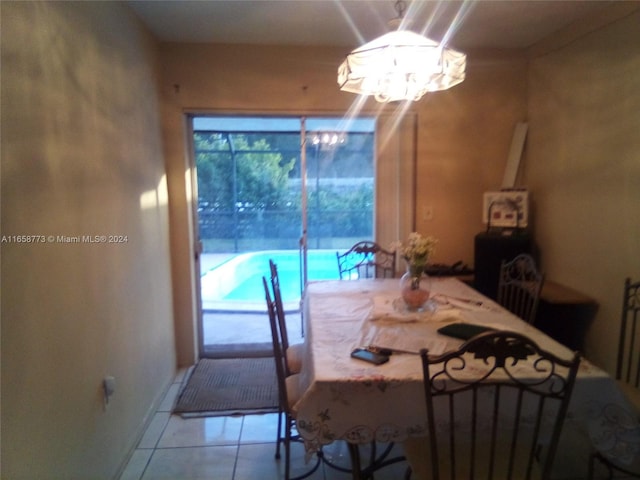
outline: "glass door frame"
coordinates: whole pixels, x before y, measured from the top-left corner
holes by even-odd
[[[217,113],[196,113],[188,114],[187,129],[188,139],[188,152],[190,164],[189,178],[192,185],[190,203],[192,214],[192,222],[191,229],[193,233],[195,269],[195,297],[198,318],[196,319],[199,356],[205,356],[205,344],[202,293],[201,287],[202,247],[200,232],[198,205],[198,184],[194,140],[194,118],[210,116],[222,117],[227,116],[236,117],[245,116],[249,118],[257,117],[290,118],[300,121],[301,216],[301,235],[299,239],[299,246],[301,258],[301,288],[307,285],[308,277],[308,222],[307,199],[307,177],[304,173],[307,168],[307,148],[308,135],[306,122],[309,117],[318,118],[340,118],[339,115],[323,114],[302,115],[285,113],[279,114],[272,112],[267,114],[255,113],[250,115],[215,112]],[[412,231],[415,222],[413,212],[416,208],[398,208],[395,222],[392,227],[388,222],[381,222],[378,214],[381,203],[388,203],[388,194],[383,194],[387,199],[383,201],[378,197],[382,194],[378,186],[380,175],[378,164],[382,158],[395,159],[397,164],[402,155],[402,142],[407,141],[406,134],[390,148],[386,141],[384,145],[380,145],[381,132],[386,132],[384,137],[393,137],[388,133],[393,127],[388,126],[397,124],[393,118],[384,120],[386,127],[380,128],[380,119],[384,117],[379,115],[374,130],[376,140],[374,150],[375,202],[373,214],[373,235],[377,238],[379,232],[386,238],[398,239],[401,230]],[[406,168],[401,168],[400,179],[391,191],[392,196],[398,195],[408,186]],[[410,191],[415,203],[415,137],[411,141],[412,150],[411,185]],[[361,117],[374,118],[363,111]],[[409,230],[405,227],[410,217],[411,226]],[[412,133],[414,129],[409,129],[409,138]]]
[[[186,119],[187,149],[189,169],[186,181],[190,182],[190,189],[186,190],[191,192],[191,198],[188,198],[191,214],[190,218],[191,222],[190,228],[193,241],[194,279],[195,297],[196,329],[198,348],[198,358],[203,358],[205,350],[204,345],[204,325],[202,296],[201,285],[201,256],[203,251],[203,247],[200,234],[200,230],[198,208],[198,184],[194,142],[194,137],[193,120],[196,114],[187,114]]]

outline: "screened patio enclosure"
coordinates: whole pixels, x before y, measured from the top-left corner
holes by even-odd
[[[255,353],[269,348],[270,334],[266,315],[262,277],[269,274],[268,260],[272,257],[278,266],[286,309],[294,324],[290,329],[293,335],[300,331],[299,308],[300,293],[305,280],[338,278],[336,251],[346,250],[356,241],[374,238],[375,174],[375,119],[359,118],[347,122],[341,118],[317,117],[207,117],[192,118],[194,163],[197,171],[197,234],[202,246],[199,277],[202,317],[200,331],[202,356],[219,356]]]

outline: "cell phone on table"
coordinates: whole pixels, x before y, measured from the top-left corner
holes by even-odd
[[[351,357],[365,361],[371,363],[375,365],[380,365],[385,363],[389,361],[389,356],[378,353],[373,352],[363,348],[355,348],[351,353]]]

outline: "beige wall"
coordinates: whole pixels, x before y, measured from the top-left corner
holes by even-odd
[[[113,478],[140,435],[145,422],[175,374],[175,363],[170,275],[167,192],[161,137],[155,46],[126,7],[115,2],[2,2],[2,152],[2,235],[42,235],[47,243],[2,242],[2,478],[47,479]],[[127,235],[126,243],[63,243],[46,241],[48,236],[114,235]],[[116,378],[116,391],[107,407],[103,406],[102,381],[106,374]]]
[[[467,80],[450,90],[431,94],[409,107],[418,117],[415,219],[416,230],[441,239],[434,261],[450,264],[459,260],[473,266],[473,237],[482,230],[482,193],[501,187],[515,124],[524,120],[530,125],[517,184],[531,190],[534,237],[542,252],[542,268],[549,278],[594,296],[602,306],[590,332],[585,353],[597,363],[612,370],[619,311],[620,286],[624,277],[639,271],[637,250],[639,240],[638,117],[638,29],[633,27],[638,14],[624,18],[638,7],[638,2],[616,2],[607,11],[570,26],[526,52],[469,51]],[[352,113],[355,97],[336,88],[336,68],[348,49],[165,44],[161,46],[163,119],[172,207],[171,211],[175,313],[179,364],[188,365],[196,359],[194,274],[189,197],[187,147],[184,116],[186,112],[249,113]],[[361,112],[395,114],[396,105],[382,106],[369,100]],[[432,220],[425,219],[425,209],[433,212]]]
[[[10,478],[112,478],[173,374],[175,362],[188,366],[196,360],[195,297],[186,112],[337,114],[349,112],[356,97],[339,91],[334,78],[346,49],[163,44],[159,52],[126,7],[114,2],[2,2],[2,235],[128,235],[125,244],[2,244],[2,476]],[[515,123],[528,119],[530,128],[524,160],[524,184],[530,188],[536,205],[535,232],[547,276],[596,296],[602,306],[590,333],[586,356],[611,369],[619,311],[620,286],[625,275],[637,276],[640,232],[639,60],[638,13],[605,25],[589,23],[534,50],[529,64],[523,53],[469,52],[468,80],[449,91],[435,93],[410,107],[417,116],[417,183],[415,223],[419,231],[441,238],[435,261],[473,263],[473,236],[481,230],[482,192],[500,186]],[[118,388],[106,410],[102,404],[101,381],[105,375],[115,375]],[[370,100],[363,111],[393,114],[395,106],[381,107]],[[423,219],[425,206],[433,208],[433,220]],[[158,94],[155,64],[161,68]]]
[[[523,52],[472,52],[468,53],[467,78],[463,83],[448,91],[433,93],[419,103],[418,152],[418,185],[416,201],[416,219],[418,231],[435,235],[440,240],[434,261],[449,264],[461,260],[473,267],[474,260],[474,236],[486,228],[482,223],[482,204],[484,191],[499,189],[502,183],[514,129],[517,123],[526,120],[526,84],[527,64]],[[433,220],[425,219],[425,208],[431,208]]]
[[[535,207],[535,236],[541,248],[543,269],[549,278],[569,285],[594,297],[601,306],[589,332],[585,352],[589,359],[613,372],[622,300],[622,289],[625,276],[640,280],[640,89],[640,3],[625,5],[621,2],[609,15],[601,15],[582,25],[591,27],[568,30],[532,50],[529,80],[529,132],[526,165],[526,182],[531,190]],[[613,13],[623,15],[616,21]]]
[[[336,83],[337,67],[349,49],[339,48],[264,47],[235,45],[163,44],[161,48],[163,111],[170,191],[176,326],[179,364],[190,365],[197,355],[193,321],[195,316],[193,284],[193,239],[188,237],[190,221],[189,189],[185,187],[185,175],[189,167],[185,152],[187,143],[184,127],[184,112],[317,113],[347,114],[355,103],[357,96],[340,91]],[[473,236],[481,230],[482,191],[500,187],[514,126],[526,116],[526,60],[523,54],[499,52],[474,52],[470,57],[467,80],[449,91],[435,93],[410,106],[418,117],[417,146],[417,229],[423,233],[436,235],[441,240],[435,261],[450,263],[460,260],[473,265]],[[395,114],[398,105],[381,106],[371,99],[362,112]],[[433,221],[422,221],[420,206],[424,205],[432,205],[434,213]]]

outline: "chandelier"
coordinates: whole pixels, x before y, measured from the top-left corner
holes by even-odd
[[[466,55],[411,31],[399,29],[386,34],[352,51],[338,68],[338,82],[341,90],[364,95],[373,95],[378,102],[387,102],[405,100],[418,101],[426,92],[449,89],[465,80]],[[404,9],[404,2],[399,0],[395,5],[400,17],[389,22],[399,25]]]

